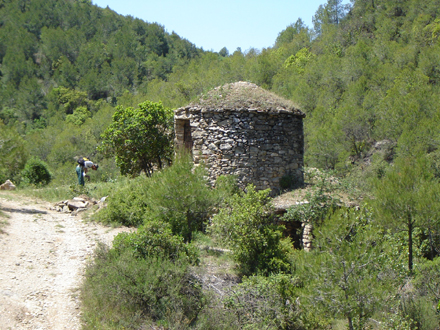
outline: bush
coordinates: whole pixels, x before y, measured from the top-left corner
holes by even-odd
[[[149,188],[149,180],[146,178],[141,176],[131,180],[124,186],[114,191],[107,199],[107,207],[99,211],[95,216],[95,220],[108,224],[118,224],[128,226],[140,226],[143,222],[147,208],[147,203],[146,201]]]
[[[3,124],[3,123],[0,117],[0,185],[8,179],[12,180],[16,185],[20,180],[20,174],[26,164],[28,157],[28,153],[25,147],[25,142],[17,131],[19,127],[9,127]]]
[[[341,201],[336,197],[334,197],[334,188],[326,174],[322,175],[317,174],[313,179],[317,181],[311,192],[308,192],[304,198],[308,203],[291,206],[283,217],[283,221],[291,221],[310,222],[314,225],[320,224],[324,220],[326,216],[337,208]]]
[[[39,186],[44,186],[50,183],[52,179],[52,175],[49,171],[46,163],[36,158],[31,158],[26,164],[21,174],[25,184],[29,184]]]
[[[290,239],[286,238],[282,238],[283,226],[275,224],[269,196],[268,195],[270,190],[256,191],[254,185],[249,185],[246,193],[237,194],[226,200],[225,205],[214,218],[212,226],[210,229],[213,234],[221,239],[232,248],[235,261],[238,262],[240,272],[245,275],[251,275],[255,273],[262,274],[267,274],[290,270],[289,256],[293,249]]]
[[[193,232],[204,230],[207,220],[222,199],[221,194],[209,187],[206,177],[206,170],[200,166],[195,168],[189,155],[177,157],[172,166],[154,174],[151,178],[138,177],[132,181],[125,187],[118,190],[108,198],[108,207],[97,214],[97,220],[106,223],[117,223],[130,226],[139,226],[144,223],[157,221],[169,224],[173,234],[182,236],[186,242],[191,241]]]
[[[189,273],[189,265],[185,259],[178,259],[173,261],[157,257],[137,258],[129,251],[108,250],[106,246],[99,246],[96,252],[95,259],[87,268],[84,282],[81,291],[81,296],[83,303],[83,320],[85,324],[84,329],[139,329],[152,322],[157,322],[165,325],[170,328],[179,328],[183,325],[188,325],[195,319],[204,305],[204,299],[199,282]]]
[[[296,291],[303,284],[296,278],[282,274],[278,274],[269,277],[255,276],[244,278],[243,282],[236,287],[231,295],[224,300],[225,307],[235,314],[240,324],[239,328],[260,329],[297,329],[304,328],[302,322],[300,304],[298,303]]]
[[[145,216],[145,222],[148,222],[157,220],[165,223],[169,223],[173,234],[182,236],[186,242],[191,242],[194,231],[205,231],[206,224],[214,209],[219,203],[219,199],[213,190],[208,184],[206,176],[206,171],[202,166],[194,167],[191,156],[189,155],[180,155],[175,160],[172,166],[153,176],[150,180],[149,186],[151,187],[148,192],[147,197],[148,211]]]
[[[191,264],[198,264],[198,250],[193,246],[189,244],[185,244],[182,237],[173,235],[169,225],[155,221],[148,223],[141,227],[136,232],[130,233],[121,233],[116,236],[113,242],[114,248],[121,253],[125,251],[129,251],[136,257],[145,259],[150,257],[164,258],[173,261],[185,259]]]
[[[228,198],[240,192],[239,185],[238,187],[237,181],[237,177],[234,175],[221,175],[216,179],[215,188],[218,197],[220,201],[224,201]]]

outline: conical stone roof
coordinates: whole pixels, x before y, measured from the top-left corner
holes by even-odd
[[[292,102],[264,89],[259,87],[255,84],[241,81],[224,85],[215,88],[203,95],[196,101],[191,103],[187,106],[177,110],[178,112],[183,110],[190,111],[208,111],[219,112],[227,110],[234,111],[240,110],[243,111],[252,111],[276,113],[292,113],[303,118],[306,115]]]

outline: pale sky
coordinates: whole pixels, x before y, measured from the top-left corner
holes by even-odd
[[[219,52],[225,46],[231,54],[239,47],[244,52],[251,48],[261,49],[273,46],[278,34],[300,17],[308,27],[313,28],[312,18],[319,6],[326,3],[326,0],[219,0],[212,1],[205,0],[92,0],[93,4],[103,8],[107,7],[124,16],[128,15],[139,18],[150,23],[157,23],[163,26],[168,33],[176,32],[181,38],[186,39],[197,46],[207,51]],[[343,3],[349,3],[349,0],[344,0]]]

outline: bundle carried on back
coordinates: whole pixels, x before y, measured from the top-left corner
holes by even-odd
[[[80,157],[77,161],[78,164],[83,167],[85,166],[85,162],[89,160],[88,159],[84,157]]]

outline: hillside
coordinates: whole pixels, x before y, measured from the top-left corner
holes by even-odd
[[[101,9],[85,1],[51,1],[34,0],[26,2],[13,0],[3,2],[0,9],[0,51],[1,71],[0,118],[6,126],[18,134],[17,141],[23,138],[27,154],[47,162],[62,184],[66,172],[62,168],[83,154],[104,163],[109,171],[104,178],[117,176],[113,161],[105,159],[95,151],[101,140],[100,135],[109,124],[115,105],[134,106],[147,99],[175,108],[187,105],[190,101],[217,86],[236,81],[248,81],[293,101],[307,116],[305,122],[306,162],[308,166],[349,171],[353,164],[360,164],[374,142],[388,140],[395,144],[397,154],[418,152],[429,153],[437,160],[438,130],[438,28],[439,6],[435,0],[424,1],[422,5],[415,1],[378,0],[369,2],[354,1],[351,6],[340,6],[340,1],[329,0],[316,11],[314,29],[305,26],[300,19],[280,33],[273,48],[235,52],[229,56],[199,50],[188,41],[175,34],[168,34],[162,26],[119,15],[109,9]],[[10,169],[8,178],[19,181],[18,169]],[[30,156],[15,155],[22,167]],[[57,141],[50,140],[50,136],[58,136]],[[383,160],[374,159],[378,167]],[[6,174],[0,174],[3,182]]]
[[[93,6],[87,0],[0,0],[0,183],[10,178],[25,193],[65,199],[78,192],[109,197],[107,207],[93,215],[93,221],[139,228],[131,233],[117,236],[111,249],[100,247],[87,268],[80,295],[84,328],[257,329],[374,329],[435,330],[439,328],[440,272],[440,80],[440,0],[353,0],[345,7],[340,0],[328,0],[316,10],[313,29],[299,20],[280,32],[273,48],[218,53],[201,51],[176,34],[167,34],[164,28]],[[232,176],[222,177],[212,189],[203,166],[194,167],[191,158],[179,157],[162,162],[158,140],[173,146],[173,110],[213,95],[213,107],[222,107],[223,91],[213,88],[240,81],[257,85],[274,98],[283,97],[290,106],[304,113],[305,169],[316,168],[313,174],[305,170],[307,189],[282,195],[273,203],[286,214],[278,219],[267,191],[256,191],[252,185],[240,190]],[[214,263],[228,266],[234,290],[219,291],[201,275]],[[92,181],[78,187],[74,168],[80,155],[99,163],[99,170],[91,173]],[[148,159],[155,171],[148,176],[134,166]],[[284,232],[287,224],[296,235],[294,243]],[[56,229],[47,227],[47,232],[57,238]],[[42,221],[31,217],[33,226]],[[119,159],[114,150],[123,151]]]

